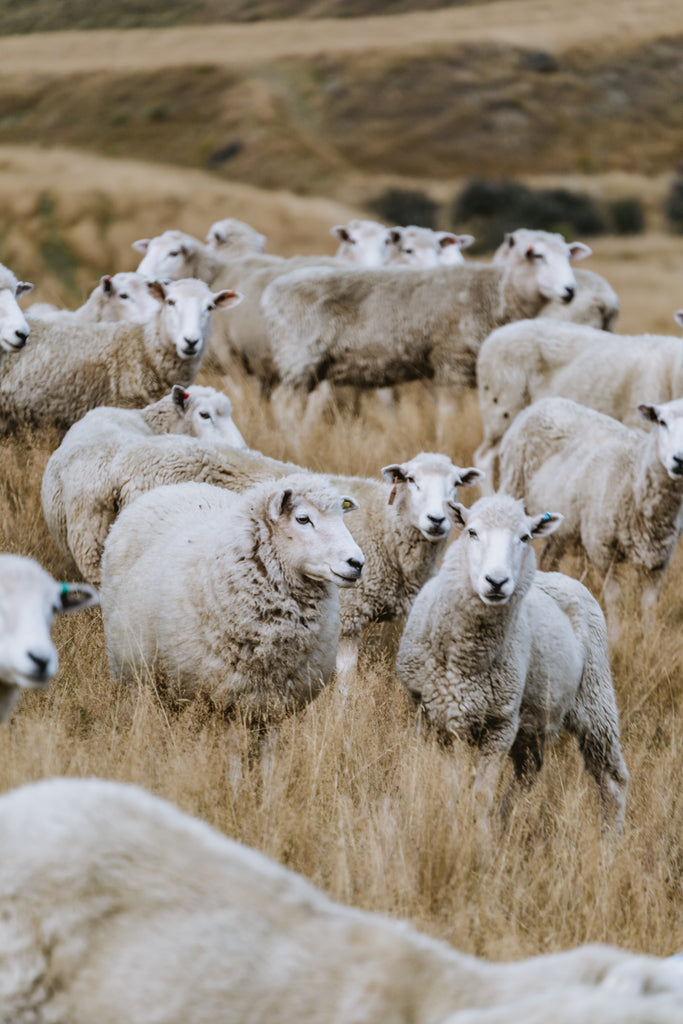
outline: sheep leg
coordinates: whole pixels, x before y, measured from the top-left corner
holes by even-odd
[[[474,816],[477,848],[480,855],[489,861],[491,852],[492,829],[491,825],[497,785],[503,761],[507,754],[509,743],[504,750],[489,744],[487,749],[480,756],[472,791],[473,811]]]
[[[451,387],[439,386],[435,390],[437,416],[436,431],[436,443],[439,450],[443,448],[448,438],[448,429],[449,423],[457,418],[460,411],[460,400]]]
[[[623,828],[628,775],[621,753],[618,737],[604,734],[605,724],[601,725],[602,735],[591,732],[580,739],[580,745],[586,769],[596,782],[602,807],[604,829],[608,829],[616,835],[620,834]]]
[[[663,572],[647,573],[642,581],[641,606],[641,614],[644,631],[651,631],[655,624],[655,611],[663,576]]]
[[[518,734],[510,750],[510,756],[513,762],[514,775],[505,793],[501,806],[501,816],[505,827],[507,827],[512,801],[516,791],[522,788],[529,789],[534,783],[544,763],[545,746],[543,734],[535,733],[531,735]]]
[[[485,473],[485,478],[480,483],[481,492],[482,496],[488,496],[494,493],[498,485],[499,473],[499,456],[498,445],[485,441],[476,449],[473,459],[473,464]]]
[[[614,572],[611,568],[604,581],[603,592],[607,625],[607,630],[610,646],[615,646],[619,642],[621,602],[621,585]]]
[[[359,636],[341,637],[338,646],[335,667],[337,679],[337,688],[345,701],[350,692],[350,684],[356,672],[360,641]]]

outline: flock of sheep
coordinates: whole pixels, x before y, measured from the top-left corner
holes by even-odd
[[[482,856],[495,840],[519,786],[530,784],[542,766],[547,745],[563,731],[574,735],[601,799],[605,836],[619,835],[629,778],[621,750],[605,619],[599,603],[579,581],[560,572],[538,572],[532,541],[542,540],[541,566],[555,568],[567,550],[580,551],[603,576],[610,637],[618,637],[623,567],[632,568],[649,618],[680,532],[683,491],[683,386],[677,379],[680,339],[614,335],[618,298],[603,277],[571,266],[591,250],[558,234],[520,229],[507,236],[490,264],[463,260],[471,236],[355,221],[332,229],[340,244],[337,256],[287,259],[263,253],[266,238],[238,220],[214,223],[205,243],[176,230],[133,244],[143,256],[137,272],[104,276],[82,308],[67,312],[36,303],[24,315],[16,300],[31,287],[0,267],[0,434],[47,426],[61,438],[43,475],[41,499],[50,534],[85,582],[62,585],[28,557],[0,554],[0,721],[7,721],[22,689],[45,687],[58,668],[50,630],[54,615],[100,603],[112,676],[123,683],[152,677],[180,697],[208,694],[217,708],[248,723],[258,741],[332,683],[345,693],[354,686],[362,630],[374,621],[406,620],[395,667],[419,714],[446,742],[463,741],[477,750],[474,823]],[[500,1024],[505,1021],[670,1024],[683,1016],[683,964],[597,946],[501,966],[466,957],[400,923],[336,905],[299,877],[135,787],[99,780],[61,779],[26,786],[0,797],[0,1022],[10,1024],[203,1024],[215,1021]],[[485,435],[472,467],[458,467],[446,454],[424,453],[384,467],[376,479],[315,473],[250,450],[235,423],[227,395],[194,383],[207,352],[224,373],[241,363],[288,419],[313,424],[332,387],[384,388],[421,379],[442,414],[467,388],[478,387]],[[468,509],[458,501],[459,488],[477,485],[486,493]],[[496,798],[505,761],[514,769],[502,802]],[[596,346],[616,355],[597,364],[589,356]]]

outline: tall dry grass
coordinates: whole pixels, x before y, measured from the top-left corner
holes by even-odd
[[[643,638],[636,609],[627,612],[622,645],[612,654],[625,757],[632,776],[624,835],[615,845],[601,837],[598,799],[573,742],[562,742],[551,751],[538,785],[516,801],[508,831],[493,843],[491,864],[483,867],[475,849],[469,800],[473,765],[468,750],[443,750],[430,734],[417,735],[410,703],[392,669],[399,630],[376,627],[366,639],[354,688],[345,701],[333,684],[305,711],[287,720],[259,762],[248,757],[249,738],[241,727],[224,723],[203,700],[169,708],[148,678],[131,689],[115,688],[109,677],[100,610],[62,618],[54,627],[61,661],[58,677],[45,692],[26,695],[10,723],[0,730],[0,790],[49,775],[95,775],[138,783],[302,873],[340,900],[411,919],[417,926],[468,951],[495,958],[514,958],[597,939],[665,955],[683,947],[683,850],[683,768],[681,745],[681,598],[683,564],[679,556],[672,567],[661,599],[655,635]],[[339,472],[375,474],[381,465],[436,446],[435,408],[428,394],[419,384],[404,388],[395,411],[366,396],[357,415],[341,407],[309,434],[282,434],[251,380],[203,375],[205,382],[226,386],[234,401],[238,423],[251,444],[272,455]],[[41,473],[55,439],[42,434],[5,441],[0,450],[0,548],[34,555],[58,576],[71,571],[48,536],[38,503]],[[456,420],[442,428],[442,449],[467,466],[481,434],[475,402],[469,397]]]

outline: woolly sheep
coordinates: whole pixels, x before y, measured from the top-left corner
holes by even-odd
[[[206,244],[226,260],[254,254],[263,253],[265,249],[266,237],[244,222],[234,218],[227,218],[213,223],[206,236]]]
[[[411,225],[407,227],[395,227],[389,230],[386,245],[385,265],[396,266],[430,267],[454,265],[462,265],[465,261],[461,251],[474,243],[474,236],[466,234],[460,235]]]
[[[214,293],[204,284],[196,280],[185,280],[165,285],[155,281],[148,286],[160,302],[158,313],[147,324],[77,324],[34,320],[32,344],[16,356],[0,379],[0,432],[19,424],[54,427],[65,431],[89,410],[100,405],[137,407],[159,398],[176,383],[185,387],[192,383],[200,367],[210,335],[213,310],[229,308],[241,300],[238,294],[227,290]]]
[[[340,270],[305,268],[275,279],[264,292],[261,305],[273,345],[275,363],[287,397],[312,391],[321,380],[361,387],[382,387],[417,378],[432,378],[437,385],[447,386],[452,393],[475,385],[476,356],[481,343],[496,324],[535,315],[545,300],[553,296],[569,301],[574,294],[574,277],[569,261],[590,252],[577,243],[570,246],[558,235],[548,235],[542,244],[527,245],[524,231],[515,233],[516,248],[503,267],[469,264],[459,267],[422,270]]]
[[[48,460],[42,480],[41,493],[43,512],[52,537],[64,555],[72,557],[82,575],[98,585],[103,542],[117,511],[120,479],[117,475],[117,460],[125,449],[137,448],[146,441],[153,443],[160,435],[188,435],[210,445],[225,445],[243,449],[247,446],[232,418],[232,407],[228,397],[213,388],[193,385],[186,389],[176,384],[167,396],[141,410],[128,410],[103,406],[90,411],[67,432],[60,445]]]
[[[680,337],[652,335],[617,335],[587,326],[559,322],[550,318],[539,318],[506,325],[492,332],[482,345],[477,364],[478,391],[484,437],[475,455],[475,463],[486,471],[488,482],[496,487],[498,454],[501,438],[519,412],[538,399],[551,396],[566,397],[633,426],[643,425],[636,408],[643,395],[656,402],[666,402],[683,395],[683,345]]]
[[[474,791],[482,821],[487,824],[503,757],[511,757],[517,780],[531,782],[543,765],[545,745],[564,729],[577,737],[586,767],[598,786],[605,820],[618,831],[622,825],[628,775],[620,751],[618,717],[610,672],[605,623],[599,605],[581,583],[559,573],[538,573],[530,540],[552,534],[563,520],[558,514],[527,515],[521,502],[503,494],[482,498],[469,509],[457,504],[448,505],[453,522],[466,529],[446,553],[439,572],[418,595],[405,628],[397,658],[397,674],[427,719],[444,737],[469,742],[477,747],[478,765]]]
[[[619,313],[619,300],[617,294],[607,280],[595,272],[580,268],[575,271],[576,285],[576,293],[568,304],[553,298],[541,309],[540,316],[557,318],[612,331]],[[494,265],[504,263],[510,251],[510,235],[506,234],[504,241],[495,252],[491,260]],[[537,235],[541,239],[546,232],[529,231],[530,240]]]
[[[145,323],[154,316],[158,308],[158,300],[149,290],[147,280],[141,275],[135,272],[122,272],[114,275],[104,275],[85,303],[76,310],[61,310],[46,303],[34,303],[27,310],[28,319],[69,320],[76,323],[109,322],[120,322]]]
[[[561,530],[549,541],[541,557],[541,567],[553,568],[568,548],[582,548],[604,577],[604,594],[611,636],[617,640],[621,585],[619,576],[622,565],[636,567],[642,592],[642,609],[646,620],[651,617],[665,572],[673,555],[683,524],[683,398],[659,405],[639,404],[639,416],[656,425],[649,435],[629,428],[615,420],[564,398],[541,399],[521,413],[503,439],[500,456],[502,488],[534,506],[557,506],[566,516]]]
[[[137,787],[101,779],[55,778],[25,785],[0,796],[0,831],[4,840],[0,868],[0,911],[3,939],[0,979],[5,1020],[86,1024],[209,1024],[257,1021],[263,1024],[460,1024],[578,1024],[673,1024],[683,1013],[680,961],[630,953],[598,944],[515,962],[493,963],[460,952],[398,920],[336,903],[301,876]]]
[[[113,677],[126,681],[152,664],[181,694],[208,693],[217,705],[261,726],[310,702],[328,682],[334,669],[340,625],[338,587],[352,587],[360,577],[365,558],[341,519],[345,511],[358,508],[353,498],[343,497],[321,476],[304,473],[267,481],[239,495],[206,484],[188,483],[158,488],[141,497],[120,514],[107,536],[102,563],[102,610]]]
[[[375,221],[359,219],[353,219],[345,225],[338,225],[330,229],[330,234],[341,242],[335,254],[338,260],[364,267],[379,267],[386,263],[388,231],[385,225]]]
[[[0,370],[6,353],[13,353],[23,348],[27,341],[30,333],[30,327],[17,301],[20,296],[32,290],[33,285],[26,282],[19,282],[13,273],[4,265],[0,263]]]
[[[43,689],[54,676],[58,667],[58,655],[50,634],[54,614],[79,610],[99,603],[96,591],[86,584],[58,583],[33,559],[11,554],[0,554],[0,722],[6,722],[23,689]]]

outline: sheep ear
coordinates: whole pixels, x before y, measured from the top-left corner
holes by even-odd
[[[360,506],[352,497],[346,496],[342,496],[342,512],[345,513],[349,511],[357,510]]]
[[[99,596],[95,588],[87,584],[75,583],[71,584],[63,582],[60,586],[59,602],[57,610],[61,612],[71,612],[94,606],[99,604]]]
[[[32,283],[26,282],[18,282],[15,291],[15,298],[19,298],[20,296],[33,290],[34,286]]]
[[[456,235],[446,232],[439,232],[437,235],[438,244],[440,248],[447,248],[452,245],[456,245],[461,248],[462,248]]]
[[[393,464],[382,468],[381,472],[386,481],[390,483],[405,482],[406,478],[404,467],[398,464]]]
[[[103,275],[100,280],[101,289],[105,294],[109,293],[113,291],[112,279],[111,275]]]
[[[679,310],[674,313],[673,317],[674,321],[680,326],[683,326],[683,310]]]
[[[586,258],[592,254],[592,248],[581,242],[573,242],[569,244],[569,261],[577,261]]]
[[[171,394],[174,403],[180,411],[185,411],[186,404],[190,397],[189,391],[188,393],[183,386],[177,384],[173,386]]]
[[[529,533],[532,538],[536,538],[554,533],[559,527],[565,517],[558,513],[546,512],[538,516],[530,518]]]
[[[163,302],[166,298],[167,294],[166,289],[161,281],[148,281],[147,286],[149,291],[159,302]]]
[[[270,517],[274,522],[291,511],[293,507],[293,492],[291,488],[287,488],[274,494],[269,503],[269,511]]]
[[[459,503],[446,500],[443,503],[443,510],[446,516],[452,525],[462,528],[466,526],[469,513],[467,508],[463,505]]]
[[[350,235],[346,227],[342,225],[338,225],[330,228],[330,234],[334,237],[338,238],[342,241],[350,241]]]
[[[510,248],[514,247],[515,243],[515,238],[514,233],[506,232],[504,236],[504,241],[508,246]]]
[[[475,236],[469,234],[455,235],[459,249],[464,249],[469,247],[473,244],[475,240]]]
[[[477,468],[471,467],[469,468],[459,470],[457,479],[456,480],[456,486],[468,487],[477,485],[480,481],[485,478],[485,473]]]
[[[659,409],[657,405],[642,403],[637,406],[637,411],[644,420],[659,423],[660,419]]]
[[[147,238],[137,240],[132,243],[132,248],[137,251],[144,254],[147,252],[151,241],[152,240]]]
[[[244,297],[242,293],[232,290],[224,290],[213,294],[212,299],[214,308],[225,309],[232,307],[240,303]]]
[[[387,234],[387,239],[388,243],[396,245],[401,241],[402,235],[402,229],[399,227],[390,228]]]

